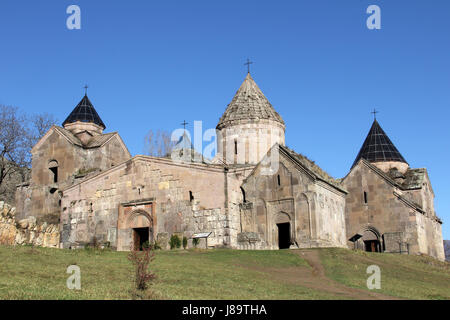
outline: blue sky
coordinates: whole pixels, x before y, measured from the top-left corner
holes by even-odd
[[[286,122],[286,145],[306,155],[335,177],[342,177],[346,175],[372,123],[371,109],[378,108],[378,121],[411,166],[427,168],[435,191],[437,213],[444,221],[444,238],[450,239],[450,172],[448,165],[450,157],[448,124],[450,99],[450,1],[366,1],[360,0],[332,1],[263,1],[259,0],[223,1],[76,1],[42,1],[2,0],[0,4],[0,104],[15,105],[27,113],[50,112],[62,122],[83,96],[85,82],[89,85],[89,96],[109,131],[119,131],[133,155],[143,153],[144,135],[151,129],[173,131],[183,121],[202,120],[204,129],[213,128],[246,75],[245,59],[253,60],[252,76]],[[66,7],[76,3],[81,9],[81,30],[68,30],[66,26]],[[381,30],[369,30],[366,26],[366,8],[374,3],[381,8]]]

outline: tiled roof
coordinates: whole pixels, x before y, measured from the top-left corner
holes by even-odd
[[[105,129],[106,127],[93,106],[86,94],[83,98],[63,123],[63,126],[68,123],[72,123],[77,121],[93,123],[102,127]]]
[[[279,122],[284,125],[284,122],[280,115],[278,114],[249,74],[247,76],[222,116],[217,126],[217,130],[237,120],[258,119],[270,119]]]
[[[376,120],[374,120],[373,124],[358,154],[352,166],[352,167],[356,165],[358,161],[362,158],[370,162],[380,162],[395,161],[407,163],[406,161],[394,145]]]

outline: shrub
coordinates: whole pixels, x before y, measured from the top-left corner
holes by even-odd
[[[181,241],[179,237],[177,236],[179,235],[173,234],[170,239],[170,246],[171,250],[175,248],[180,248],[181,246]]]
[[[148,240],[146,241],[142,244],[142,249],[147,249],[151,247],[152,246],[150,242]]]
[[[135,250],[131,250],[128,256],[128,258],[133,264],[135,268],[135,285],[136,289],[142,291],[147,289],[149,285],[149,282],[156,278],[155,274],[150,271],[149,268],[150,263],[154,260],[154,253],[151,247],[143,248],[142,251]]]
[[[193,243],[194,247],[197,247],[199,243],[199,239],[197,238],[193,238]]]
[[[152,245],[153,250],[161,250],[161,245],[155,240]]]
[[[184,236],[183,239],[182,244],[183,242],[183,248],[186,249],[187,247],[188,242],[187,237]]]

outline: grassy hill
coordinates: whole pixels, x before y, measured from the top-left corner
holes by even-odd
[[[158,278],[143,297],[151,299],[399,299],[450,299],[450,265],[427,257],[369,253],[334,248],[322,249],[267,251],[246,251],[224,250],[194,251],[158,251],[152,266]],[[127,253],[104,250],[80,250],[76,251],[25,247],[0,247],[0,299],[131,299],[133,295],[133,268],[127,257]],[[81,270],[81,291],[67,290],[66,281],[69,276],[66,272],[67,266],[77,264]],[[381,290],[367,290],[366,281],[369,276],[366,272],[367,266],[376,264],[381,268]]]

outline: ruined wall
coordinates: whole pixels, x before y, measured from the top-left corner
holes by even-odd
[[[31,216],[26,219],[24,219],[17,221],[15,216],[16,208],[10,206],[2,201],[0,201],[0,244],[5,245],[23,245],[27,244],[45,247],[59,248],[59,226],[45,223],[41,224],[37,224],[35,218]]]
[[[228,224],[225,209],[224,169],[220,166],[212,166],[201,164],[184,164],[174,163],[170,160],[143,156],[137,156],[129,161],[65,190],[62,202],[61,228],[63,232],[61,241],[64,247],[78,247],[91,242],[94,235],[99,242],[109,242],[112,247],[116,247],[120,250],[128,250],[130,245],[133,220],[130,220],[130,225],[117,231],[119,218],[127,221],[127,216],[141,210],[147,213],[154,224],[153,231],[155,239],[168,239],[172,233],[182,234],[189,238],[195,232],[212,232],[208,242],[209,246],[221,246],[227,243],[224,226]],[[144,206],[150,204],[154,207],[153,212],[147,212]],[[128,207],[133,207],[133,210],[124,210]]]
[[[252,248],[278,249],[278,229],[277,224],[290,222],[292,246],[296,247],[345,246],[345,230],[344,213],[345,193],[338,191],[317,182],[289,160],[280,154],[278,171],[272,175],[263,174],[261,166],[257,166],[255,171],[244,181],[243,187],[248,202],[241,204],[242,233],[239,237],[242,246]]]

